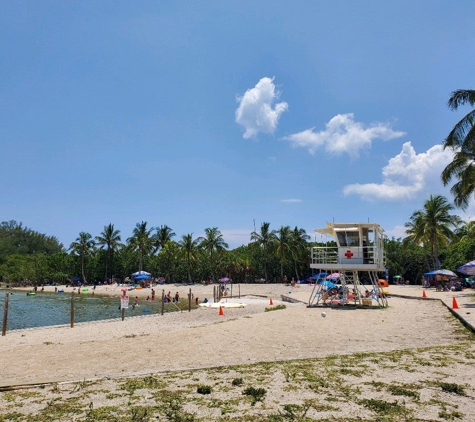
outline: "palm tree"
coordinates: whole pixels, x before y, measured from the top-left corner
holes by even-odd
[[[141,223],[137,223],[133,231],[133,236],[127,239],[127,242],[132,246],[133,250],[138,250],[140,258],[139,265],[139,271],[143,271],[143,258],[144,254],[148,254],[152,249],[154,240],[151,236],[151,234],[154,228],[147,229],[147,222],[142,221]]]
[[[300,280],[298,272],[297,263],[302,258],[308,259],[308,252],[307,248],[310,237],[303,228],[299,229],[296,225],[294,229],[290,235],[290,245],[291,249],[290,251],[292,258],[294,262],[294,268],[296,276],[296,280]]]
[[[264,221],[261,225],[260,232],[253,231],[250,236],[250,240],[260,247],[262,247],[263,253],[263,264],[265,281],[267,282],[268,278],[267,271],[267,254],[269,247],[275,239],[275,231],[269,231],[270,223]]]
[[[191,275],[191,262],[196,260],[196,255],[198,243],[198,239],[193,239],[193,233],[185,235],[183,234],[182,239],[179,243],[186,258],[187,266],[187,270],[188,282],[190,283],[192,282]]]
[[[454,196],[454,202],[456,206],[461,208],[466,209],[475,191],[475,110],[471,110],[466,116],[456,124],[444,142],[444,149],[451,149],[455,154],[453,161],[446,166],[441,175],[442,181],[445,187],[454,177],[457,181],[451,189],[451,191]],[[469,104],[473,107],[475,103],[475,90],[457,90],[452,93],[447,106],[452,110],[457,110],[459,106]]]
[[[156,250],[160,249],[164,250],[164,249],[168,242],[170,242],[172,238],[176,235],[171,228],[166,225],[163,225],[159,227],[161,228],[157,228],[157,232],[152,236],[154,240],[155,244],[155,248]],[[167,263],[168,261],[167,270],[167,281],[170,281],[170,272],[171,258],[170,254],[172,249],[167,247]]]
[[[290,253],[291,243],[291,230],[289,226],[282,226],[276,233],[275,239],[276,249],[275,253],[280,262],[280,266],[281,280],[283,283],[284,279],[284,264],[287,260]]]
[[[199,242],[199,246],[205,250],[210,253],[210,267],[211,275],[213,282],[215,281],[214,272],[214,252],[220,252],[228,248],[228,244],[225,242],[223,237],[220,231],[216,228],[205,228],[205,237],[200,237],[196,240]]]
[[[171,228],[166,225],[163,225],[159,227],[161,228],[156,228],[157,232],[152,236],[155,241],[155,246],[157,249],[162,248],[164,247],[166,243],[170,240],[176,235]]]
[[[85,274],[85,257],[89,255],[94,251],[95,243],[90,234],[85,232],[80,232],[79,237],[73,242],[71,244],[69,248],[72,252],[80,257],[81,269],[82,279],[84,284],[87,282]]]
[[[471,220],[469,221],[462,221],[455,231],[456,236],[461,240],[466,239],[471,239],[475,238],[475,220]]]
[[[108,277],[108,265],[111,259],[113,254],[121,245],[120,240],[121,240],[120,231],[114,229],[114,225],[110,223],[108,226],[104,226],[104,230],[101,232],[100,236],[96,236],[96,243],[100,246],[102,250],[105,245],[106,249],[105,274],[105,281]]]
[[[407,237],[404,240],[405,243],[411,242],[418,245],[422,244],[426,247],[430,248],[431,257],[433,262],[433,268],[439,268],[439,246],[444,246],[454,239],[455,235],[451,228],[459,225],[460,221],[460,217],[448,213],[455,208],[449,203],[443,195],[430,196],[430,198],[426,201],[422,210],[415,211],[411,216],[409,222],[405,223]]]

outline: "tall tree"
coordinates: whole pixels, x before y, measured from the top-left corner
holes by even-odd
[[[182,235],[182,239],[179,243],[181,247],[182,251],[185,256],[187,267],[187,273],[188,283],[192,283],[191,272],[191,263],[196,261],[196,255],[198,244],[198,240],[193,238],[193,233],[190,234]]]
[[[222,235],[218,228],[214,227],[215,228],[205,228],[205,236],[197,239],[201,248],[208,252],[210,257],[210,267],[211,275],[213,282],[215,281],[214,270],[214,254],[222,251],[228,248],[228,244],[224,240]]]
[[[131,245],[133,249],[139,251],[139,271],[143,271],[143,259],[144,255],[150,253],[154,244],[154,240],[151,236],[151,234],[154,229],[152,226],[149,230],[147,227],[147,222],[142,221],[141,223],[137,223],[133,231],[133,235],[126,241]]]
[[[468,206],[470,199],[474,197],[475,187],[475,110],[472,110],[456,124],[443,143],[444,149],[449,149],[453,151],[455,155],[451,163],[448,164],[441,174],[442,181],[445,187],[453,178],[457,180],[450,190],[454,197],[454,202],[456,206],[466,210]],[[456,110],[461,106],[468,104],[473,107],[475,103],[475,90],[457,90],[452,93],[447,106],[452,110]]]
[[[74,254],[80,257],[81,271],[83,283],[87,283],[85,272],[85,258],[90,255],[94,252],[95,243],[90,234],[85,232],[80,232],[79,237],[73,242],[71,244],[69,248]]]
[[[290,255],[291,245],[291,230],[289,226],[281,226],[281,228],[276,232],[275,237],[276,249],[275,253],[280,263],[280,267],[281,281],[284,282],[284,265]]]
[[[471,220],[469,221],[462,221],[455,231],[455,233],[460,240],[463,240],[469,238],[475,238],[475,220]]]
[[[292,258],[294,262],[294,269],[296,277],[296,280],[300,280],[297,265],[298,261],[303,259],[308,260],[309,257],[308,244],[310,237],[303,228],[299,229],[296,225],[290,235],[290,251]]]
[[[154,241],[156,250],[165,250],[165,246],[171,241],[175,234],[171,228],[166,225],[161,225],[157,230],[157,231],[153,236]],[[174,248],[166,248],[167,258],[167,281],[170,281],[170,277],[171,253]]]
[[[252,231],[250,238],[251,242],[253,242],[257,245],[262,248],[263,256],[263,262],[264,276],[266,283],[268,279],[267,268],[267,258],[268,250],[275,238],[275,231],[269,229],[271,224],[267,222],[263,222],[261,225],[260,232]]]
[[[407,237],[404,240],[404,242],[411,242],[417,245],[422,244],[430,249],[433,268],[439,268],[439,251],[441,246],[446,246],[455,236],[451,228],[459,226],[460,219],[458,216],[450,214],[450,211],[454,209],[453,205],[448,202],[446,198],[440,195],[433,196],[431,194],[430,198],[425,202],[422,210],[415,211],[411,216],[409,222],[405,223]]]
[[[109,263],[111,262],[113,253],[121,246],[120,239],[121,241],[120,230],[115,230],[114,225],[110,223],[108,226],[104,226],[104,229],[99,236],[96,236],[96,242],[101,248],[106,247],[105,273],[105,280],[109,279],[108,278],[108,271]]]

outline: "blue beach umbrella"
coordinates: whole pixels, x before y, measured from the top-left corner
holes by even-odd
[[[143,275],[139,275],[134,278],[134,280],[141,280],[150,279],[151,277],[150,275],[142,274]]]
[[[321,283],[317,283],[319,284],[323,286],[323,287],[330,288],[330,289],[337,288],[337,285],[329,281],[324,281]]]

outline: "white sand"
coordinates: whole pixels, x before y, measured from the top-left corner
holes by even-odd
[[[439,302],[394,298],[390,299],[390,307],[386,309],[364,309],[338,308],[326,309],[326,318],[321,317],[322,309],[308,308],[302,303],[286,304],[286,309],[264,313],[271,297],[275,305],[281,304],[280,295],[284,294],[304,301],[308,300],[312,287],[304,285],[294,289],[281,285],[265,284],[261,285],[240,285],[241,300],[249,304],[245,308],[225,308],[225,316],[220,316],[217,309],[202,308],[188,312],[178,312],[162,315],[153,315],[91,323],[76,324],[73,329],[68,326],[12,331],[0,339],[0,365],[2,369],[0,385],[7,385],[85,379],[132,374],[141,374],[192,368],[203,368],[224,365],[314,357],[363,351],[379,351],[449,344],[457,341],[454,323],[447,310]],[[192,288],[192,293],[200,298],[213,298],[213,286],[189,286],[165,285],[165,290],[173,294],[178,290],[182,299]],[[97,287],[96,293],[120,296],[120,288]],[[144,297],[150,294],[150,288],[132,293]],[[237,295],[238,287],[233,285],[233,293]],[[161,288],[155,288],[157,295],[161,295]]]

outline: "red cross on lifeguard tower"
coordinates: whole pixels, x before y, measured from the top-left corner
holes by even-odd
[[[349,250],[344,254],[347,259],[350,259],[354,254]]]

